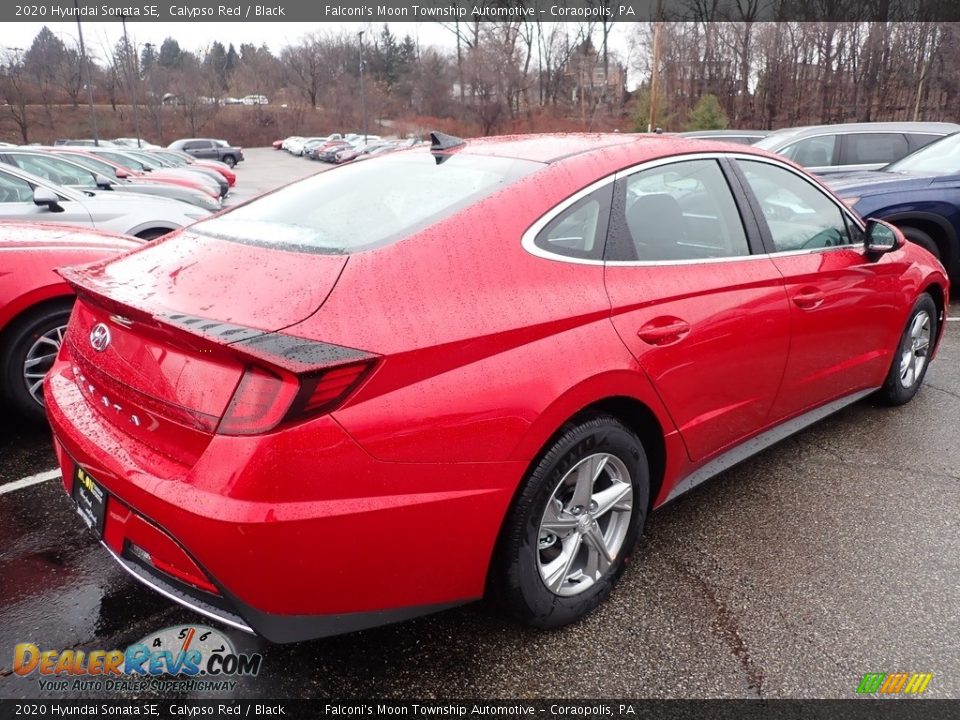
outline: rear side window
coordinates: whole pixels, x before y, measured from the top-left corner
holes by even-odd
[[[609,183],[574,203],[551,220],[535,237],[535,245],[551,253],[575,258],[600,260],[603,256],[603,241],[606,234],[613,184]]]
[[[893,162],[907,155],[909,151],[906,139],[901,133],[857,133],[845,136],[842,164],[847,165],[887,163]]]
[[[660,166],[637,172],[618,181],[611,219],[607,259],[617,261],[662,261],[702,260],[750,255],[746,234],[733,195],[717,161],[710,159],[683,161]]]
[[[907,135],[910,152],[912,152],[925,146],[937,140],[941,139],[942,135],[927,134],[919,133],[911,133]]]
[[[222,215],[196,224],[191,228],[196,232],[234,241],[330,254],[347,254],[393,242],[427,227],[506,187],[520,178],[544,167],[540,162],[457,153],[445,158],[436,158],[429,152],[416,150],[340,167],[295,183]]]

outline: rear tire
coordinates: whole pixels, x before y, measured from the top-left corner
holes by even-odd
[[[150,229],[142,232],[135,236],[144,241],[152,241],[169,234],[173,230],[161,229]]]
[[[73,303],[71,298],[49,303],[29,311],[14,322],[4,334],[2,348],[0,352],[0,393],[16,414],[31,422],[42,423],[46,420],[42,396],[42,379],[53,363],[68,323]]]
[[[929,354],[937,337],[938,325],[938,317],[936,305],[929,294],[924,293],[917,299],[909,316],[892,361],[886,380],[878,395],[881,400],[889,405],[896,406],[909,402],[917,393],[925,377],[929,364]]]
[[[906,238],[911,242],[915,243],[929,252],[942,262],[941,252],[937,244],[929,234],[921,230],[911,226],[904,226],[900,228]]]
[[[614,417],[603,415],[575,424],[568,424],[526,478],[506,519],[491,568],[490,585],[492,598],[505,612],[526,625],[551,629],[577,621],[597,607],[608,595],[622,573],[644,523],[649,499],[649,468],[643,447],[637,436]]]

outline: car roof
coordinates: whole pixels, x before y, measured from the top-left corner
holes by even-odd
[[[679,137],[691,137],[700,138],[742,136],[757,137],[764,137],[774,131],[767,130],[737,129],[720,129],[716,130],[703,130],[678,133]]]
[[[616,133],[555,133],[490,137],[467,140],[462,152],[470,154],[512,158],[549,164],[573,158],[594,155],[609,156],[613,159],[630,157],[630,163],[677,154],[701,152],[731,152],[731,145],[721,140],[708,140],[684,138],[677,135]],[[750,146],[740,146],[747,153]]]
[[[880,122],[846,123],[821,125],[801,126],[778,129],[770,133],[763,141],[764,145],[769,147],[773,143],[780,138],[794,140],[801,139],[805,137],[826,134],[845,134],[861,132],[889,132],[949,134],[960,131],[960,124],[945,122],[921,122],[906,121],[902,122]]]

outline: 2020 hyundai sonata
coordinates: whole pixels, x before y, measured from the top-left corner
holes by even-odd
[[[200,612],[279,642],[316,637],[399,620],[490,595],[521,621],[545,628],[572,622],[609,594],[650,511],[745,457],[870,393],[896,405],[916,394],[941,336],[949,287],[940,263],[886,223],[864,222],[801,168],[761,151],[711,142],[612,135],[530,136],[463,141],[437,134],[431,144],[310,177],[110,261],[62,271],[80,298],[44,393],[66,488],[111,555],[141,581]]]

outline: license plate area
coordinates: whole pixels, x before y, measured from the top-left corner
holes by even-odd
[[[105,510],[107,493],[92,476],[80,467],[74,466],[72,496],[78,512],[85,522],[93,531],[98,538],[102,538],[105,518]]]

